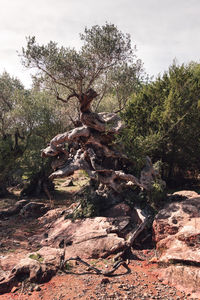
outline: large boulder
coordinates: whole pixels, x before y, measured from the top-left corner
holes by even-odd
[[[6,272],[12,271],[11,270],[15,267],[13,266],[17,265],[22,258],[27,255],[28,251],[24,250],[23,251],[16,253],[13,256],[13,252],[12,254],[2,255],[0,257],[0,270]]]
[[[40,283],[45,282],[51,279],[51,278],[57,271],[60,266],[61,257],[63,256],[63,250],[50,247],[44,247],[36,252],[27,254],[26,256],[20,259],[20,256],[16,257],[16,261],[12,260],[9,265],[9,255],[4,257],[4,259],[0,261],[1,263],[2,271],[0,274],[0,294],[2,294],[11,291],[12,287],[18,285],[18,283],[24,281],[25,279],[34,282]],[[6,266],[9,269],[5,269]]]
[[[71,221],[73,220],[65,220],[64,215],[62,217],[58,219],[46,234],[46,237],[41,241],[41,245],[46,246],[52,246],[58,248],[65,248],[65,258],[67,259],[71,257],[79,256],[82,258],[91,258],[104,257],[123,248],[125,246],[125,242],[124,238],[119,237],[117,233],[122,230],[128,225],[130,217],[122,217],[117,220],[113,218],[100,217]]]
[[[12,207],[6,209],[0,210],[0,218],[9,217],[19,213],[22,208],[26,205],[27,205],[28,201],[23,199],[24,200],[20,200],[15,203]]]
[[[16,202],[13,206],[6,209],[0,210],[0,218],[9,217],[14,215],[19,214],[24,217],[39,217],[47,212],[49,208],[49,206],[39,202],[29,202],[28,200],[24,199]]]
[[[173,195],[176,196],[183,196],[186,200],[171,203],[166,205],[165,208],[160,211],[155,218],[153,225],[154,236],[159,257],[159,262],[164,263],[168,266],[167,269],[162,269],[161,276],[170,283],[190,289],[200,293],[200,281],[197,285],[197,281],[200,276],[199,270],[200,264],[200,195],[190,191],[181,191]]]
[[[126,243],[130,233],[139,226],[142,221],[138,213],[140,209],[132,209],[127,205],[122,203],[112,207],[106,214],[106,216],[73,220],[66,218],[71,211],[71,208],[62,212],[59,210],[50,210],[43,216],[39,220],[44,231],[42,235],[35,236],[30,239],[30,243],[38,245],[59,248],[65,248],[65,255],[67,260],[70,257],[80,256],[82,258],[95,258],[108,256],[112,253],[117,252],[126,247]],[[49,222],[51,225],[49,228]]]
[[[35,202],[30,202],[23,206],[23,207],[20,211],[20,215],[27,218],[29,217],[33,217],[35,218],[39,217],[47,212],[49,208],[50,207],[44,204],[45,203]]]

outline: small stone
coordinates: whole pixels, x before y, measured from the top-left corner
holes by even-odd
[[[41,290],[40,286],[36,285],[34,289],[36,291],[40,291]]]
[[[110,283],[110,280],[108,278],[104,278],[101,280],[101,284],[106,284]]]
[[[11,293],[14,293],[20,288],[15,286],[11,289]]]

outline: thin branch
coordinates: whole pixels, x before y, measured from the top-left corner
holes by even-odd
[[[89,270],[93,270],[97,275],[111,276],[120,266],[123,266],[127,271],[129,273],[131,272],[130,268],[128,266],[125,261],[121,260],[115,263],[112,268],[111,270],[105,271],[97,268],[91,265],[85,261],[83,260],[78,256],[74,258],[72,257],[64,261],[62,269],[63,268],[64,268],[67,262],[72,260],[79,261],[77,262],[81,263],[87,267],[88,267]]]
[[[36,64],[38,68],[39,69],[49,76],[54,82],[67,88],[73,92],[74,94],[75,92],[75,90],[66,84],[57,80],[54,76],[45,69],[40,66],[39,63],[36,63]]]
[[[106,93],[107,89],[107,84],[105,84],[103,92],[97,103],[96,107],[95,107],[94,111],[97,112],[98,109],[100,104]]]
[[[76,121],[74,121],[74,120],[71,116],[69,112],[68,111],[68,116],[73,125],[76,126]]]
[[[73,260],[77,261],[81,263],[87,267],[91,270],[95,271],[95,273],[100,274],[98,275],[102,274],[102,271],[92,266],[88,263],[84,261],[78,256],[74,258],[72,257],[66,260],[65,259],[64,265],[65,267],[65,265],[68,261]]]
[[[120,108],[118,110],[114,111],[114,113],[118,113],[122,111],[122,109],[123,111],[126,106],[128,99],[124,102],[124,105]]]
[[[110,68],[116,64],[114,63],[112,63],[112,64],[104,66],[102,63],[101,66],[98,67],[96,72],[94,72],[94,74],[89,82],[87,87],[86,90],[88,90],[92,85],[94,81],[98,78],[102,71],[103,71]]]
[[[66,98],[68,99],[64,99],[59,96],[58,91],[56,96],[58,101],[59,100],[60,100],[65,103],[68,103],[69,100],[74,97],[78,98],[78,95],[75,93],[71,94]]]

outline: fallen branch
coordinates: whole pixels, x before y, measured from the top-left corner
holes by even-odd
[[[120,266],[122,266],[128,271],[126,272],[130,272],[130,268],[128,266],[125,261],[121,260],[117,262],[113,265],[112,269],[107,271],[102,270],[91,265],[85,261],[83,260],[78,256],[74,258],[72,257],[64,261],[64,263],[62,265],[62,270],[63,270],[67,262],[72,261],[76,261],[84,265],[90,270],[94,271],[97,275],[111,276]]]

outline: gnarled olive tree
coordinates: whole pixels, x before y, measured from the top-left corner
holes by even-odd
[[[141,62],[135,58],[135,50],[131,46],[130,36],[122,33],[113,25],[106,24],[101,27],[96,25],[89,29],[86,28],[84,34],[81,35],[81,39],[84,43],[80,51],[73,49],[61,47],[59,48],[56,43],[50,42],[46,46],[37,44],[34,37],[28,39],[27,48],[23,50],[23,62],[26,67],[36,67],[40,75],[40,79],[44,86],[50,88],[56,95],[57,99],[67,103],[73,99],[78,102],[78,108],[80,115],[76,128],[62,134],[59,134],[52,139],[49,146],[41,152],[43,156],[50,156],[54,157],[52,165],[54,171],[50,177],[52,180],[57,177],[63,177],[71,175],[75,171],[81,169],[86,171],[90,177],[99,183],[99,187],[108,187],[117,192],[121,192],[126,187],[132,185],[136,185],[143,189],[148,189],[155,174],[151,164],[151,161],[147,159],[147,164],[146,169],[142,171],[140,179],[127,172],[128,159],[116,149],[114,144],[115,136],[123,128],[123,124],[120,119],[117,113],[124,108],[129,96],[133,93],[139,82],[141,74]],[[103,96],[109,93],[116,97],[116,112],[104,113],[96,113],[96,109]]]

